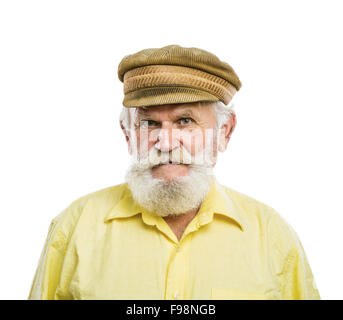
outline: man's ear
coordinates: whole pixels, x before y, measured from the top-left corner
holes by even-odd
[[[123,121],[120,121],[120,126],[125,136],[126,141],[128,145],[128,150],[131,155],[132,152],[132,148],[129,134],[129,130],[125,128],[124,124],[123,126]]]
[[[231,135],[235,128],[236,124],[237,121],[235,112],[232,111],[226,122],[222,127],[220,130],[219,135],[219,140],[218,149],[220,152],[224,152],[226,150],[228,142],[229,142]]]

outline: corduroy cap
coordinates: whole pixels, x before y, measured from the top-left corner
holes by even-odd
[[[221,101],[225,104],[229,103],[234,95],[241,88],[241,82],[232,67],[225,62],[221,61],[218,57],[211,53],[201,49],[192,47],[188,48],[182,47],[178,45],[171,45],[160,48],[152,48],[143,50],[131,55],[128,55],[123,58],[118,67],[118,77],[124,84],[124,96],[123,105],[127,107],[144,107],[157,105],[187,103],[202,101]]]

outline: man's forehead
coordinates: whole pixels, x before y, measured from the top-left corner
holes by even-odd
[[[203,105],[199,103],[186,103],[184,104],[175,104],[165,105],[146,107],[137,108],[137,114],[140,115],[150,115],[163,112],[163,113],[178,114],[187,114],[191,115],[198,114],[202,111],[205,110],[205,105]]]

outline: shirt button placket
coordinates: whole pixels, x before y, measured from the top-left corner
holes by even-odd
[[[187,247],[189,239],[183,239],[182,243],[177,243],[174,248],[174,253],[172,257],[172,260],[169,267],[168,274],[166,293],[166,299],[177,300],[183,299],[184,292],[185,282],[187,278],[186,274],[189,272],[188,267],[188,260]],[[186,248],[183,247],[186,246]]]

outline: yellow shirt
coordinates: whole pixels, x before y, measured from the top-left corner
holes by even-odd
[[[271,208],[247,196],[225,187],[214,180],[209,193],[196,216],[190,223],[179,241],[163,218],[154,215],[144,210],[134,202],[126,183],[92,193],[75,201],[52,221],[32,286],[29,299],[241,299],[320,299],[310,267],[301,244],[292,228]]]

